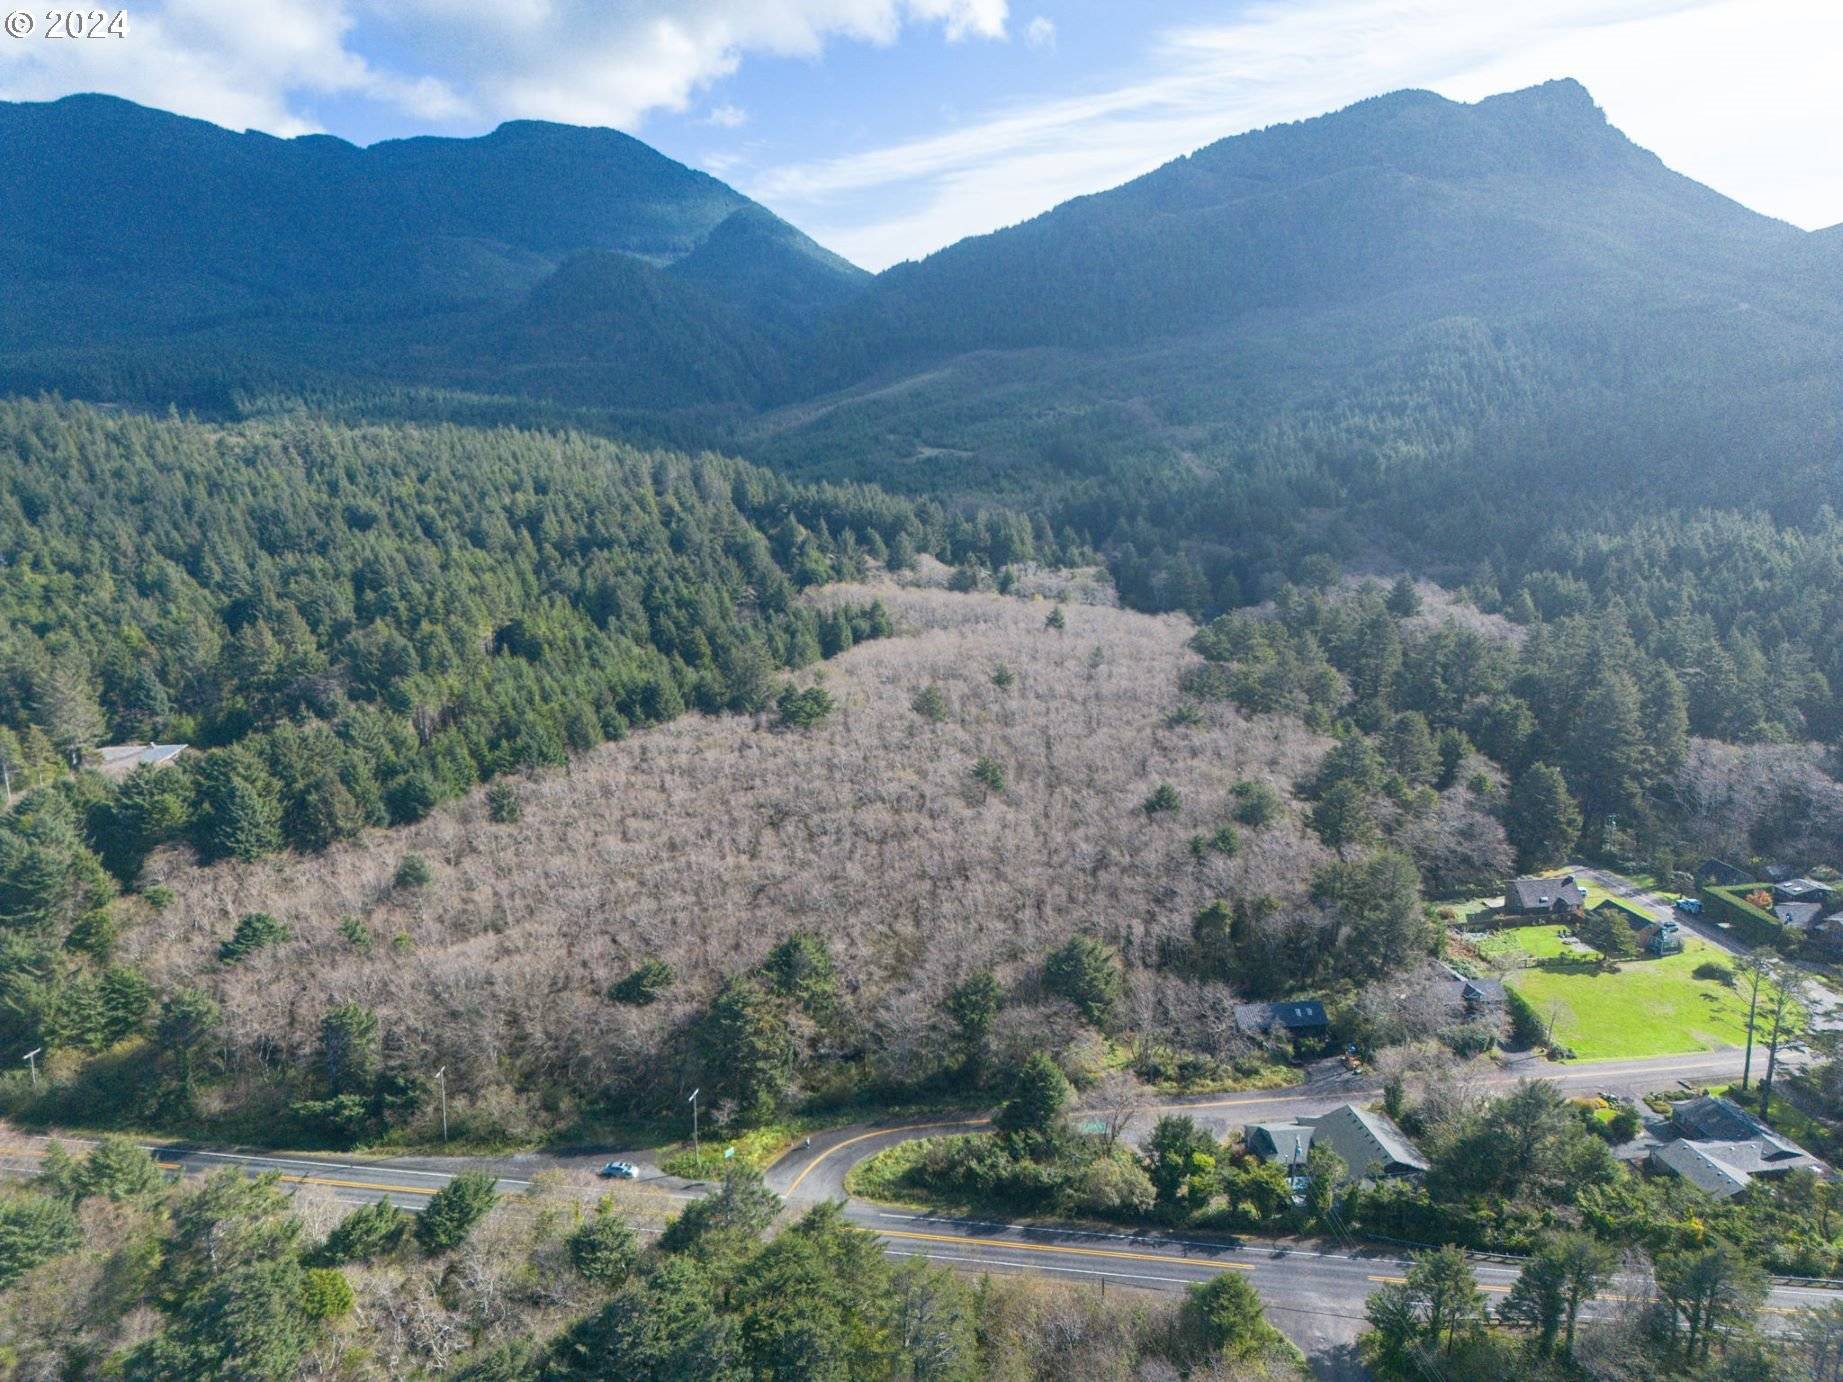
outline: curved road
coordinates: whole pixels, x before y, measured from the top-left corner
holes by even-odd
[[[1357,1376],[1348,1346],[1364,1326],[1363,1303],[1378,1283],[1399,1279],[1407,1261],[1402,1251],[1349,1241],[1238,1240],[1225,1236],[971,1219],[854,1199],[844,1189],[848,1170],[876,1152],[914,1138],[977,1130],[989,1120],[971,1117],[837,1128],[785,1153],[766,1173],[767,1182],[793,1207],[841,1199],[850,1222],[879,1236],[892,1256],[921,1256],[967,1270],[1034,1273],[1105,1286],[1179,1291],[1224,1271],[1247,1272],[1281,1329],[1305,1351],[1321,1376]],[[368,1161],[170,1146],[155,1149],[164,1166],[190,1174],[228,1165],[280,1173],[286,1185],[323,1187],[341,1201],[389,1200],[417,1209],[459,1170],[492,1170],[505,1194],[525,1193],[539,1173],[554,1173],[562,1187],[584,1193],[612,1190],[635,1217],[663,1217],[708,1188],[658,1173],[649,1152],[614,1153],[643,1166],[640,1183],[596,1182],[593,1172],[611,1153],[471,1158],[402,1158]],[[1381,1094],[1368,1080],[1326,1065],[1304,1084],[1279,1090],[1174,1098],[1142,1108],[1125,1135],[1136,1138],[1164,1113],[1186,1113],[1220,1136],[1246,1122],[1286,1120],[1349,1101],[1368,1102]],[[1699,1055],[1560,1066],[1532,1057],[1480,1074],[1482,1085],[1501,1088],[1529,1075],[1549,1079],[1570,1093],[1609,1091],[1633,1097],[1682,1083],[1697,1084],[1739,1076],[1741,1052],[1719,1051]],[[1775,1288],[1769,1308],[1783,1315],[1839,1298],[1834,1291],[1788,1283]],[[1513,1261],[1480,1258],[1475,1269],[1485,1292],[1501,1296],[1518,1274]],[[31,1145],[0,1149],[0,1165],[24,1172],[37,1157]]]

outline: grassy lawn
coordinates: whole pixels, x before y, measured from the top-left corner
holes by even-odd
[[[1727,962],[1722,952],[1691,937],[1683,953],[1658,959],[1624,961],[1617,973],[1602,973],[1590,966],[1527,969],[1508,975],[1506,982],[1524,996],[1546,1022],[1552,1004],[1557,1004],[1554,1038],[1584,1060],[1649,1057],[1737,1046],[1745,1043],[1746,995],[1714,979],[1695,978],[1696,967],[1711,960]]]
[[[1481,956],[1495,961],[1500,956],[1520,951],[1535,959],[1559,958],[1568,953],[1562,938],[1562,927],[1554,923],[1509,928],[1491,934],[1479,948]]]

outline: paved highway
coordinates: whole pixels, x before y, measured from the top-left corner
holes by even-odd
[[[863,1159],[908,1139],[983,1128],[985,1118],[842,1127],[791,1150],[766,1173],[769,1184],[795,1208],[826,1199],[844,1199],[849,1220],[881,1238],[891,1255],[923,1257],[969,1271],[1033,1273],[1093,1285],[1176,1291],[1225,1271],[1247,1272],[1280,1327],[1306,1351],[1325,1376],[1349,1370],[1348,1345],[1363,1328],[1363,1302],[1380,1282],[1399,1279],[1407,1264],[1403,1251],[1349,1243],[1235,1240],[1216,1236],[970,1219],[854,1200],[844,1192],[845,1174]],[[572,1156],[534,1154],[505,1158],[401,1158],[373,1161],[167,1146],[155,1149],[163,1165],[190,1175],[233,1164],[253,1173],[274,1171],[288,1187],[317,1187],[346,1203],[385,1199],[416,1211],[460,1169],[490,1169],[504,1195],[525,1194],[541,1175],[563,1193],[613,1193],[642,1226],[659,1223],[706,1187],[661,1175],[645,1150],[617,1153],[643,1166],[640,1183],[599,1182],[593,1170],[614,1153]],[[1327,1068],[1306,1084],[1279,1090],[1173,1099],[1144,1109],[1127,1135],[1140,1136],[1164,1112],[1185,1112],[1220,1134],[1253,1119],[1282,1119],[1380,1095],[1365,1077]],[[1560,1066],[1533,1059],[1480,1073],[1481,1083],[1499,1088],[1529,1074],[1551,1079],[1571,1093],[1609,1090],[1635,1096],[1682,1082],[1696,1084],[1738,1076],[1741,1053],[1724,1051],[1704,1055]],[[1770,1306],[1782,1315],[1840,1298],[1824,1289],[1789,1285],[1776,1288]],[[1475,1268],[1486,1293],[1502,1295],[1516,1276],[1515,1264],[1482,1259]],[[35,1159],[33,1139],[16,1139],[11,1149],[0,1148],[0,1163],[27,1172]]]

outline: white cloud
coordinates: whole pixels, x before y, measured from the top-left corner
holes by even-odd
[[[1053,47],[1057,37],[1057,29],[1053,20],[1039,14],[1031,19],[1025,29],[1024,36],[1028,45],[1033,48]]]
[[[448,120],[462,113],[465,105],[445,83],[433,77],[406,77],[376,69],[346,47],[352,20],[345,5],[304,0],[269,0],[259,20],[238,0],[167,0],[163,5],[132,10],[125,37],[76,41],[25,40],[0,43],[0,97],[19,100],[51,99],[75,91],[102,91],[239,128],[260,128],[279,134],[296,134],[316,127],[291,104],[296,96],[359,96],[390,103],[424,120]]]
[[[835,38],[888,45],[910,24],[938,25],[950,41],[1005,36],[1008,0],[496,0],[261,0],[150,0],[131,12],[127,39],[68,43],[0,42],[0,99],[47,99],[75,90],[101,90],[228,125],[288,134],[311,129],[314,97],[362,98],[397,108],[424,120],[489,125],[505,118],[528,117],[633,128],[652,110],[685,110],[696,93],[735,70],[748,54],[815,57]],[[353,52],[352,33],[362,27],[405,71],[442,76],[405,76],[375,67]]]
[[[725,103],[712,108],[706,118],[706,122],[717,127],[731,129],[739,128],[748,122],[748,112],[737,106]]]
[[[1616,124],[1681,170],[1765,211],[1814,226],[1843,219],[1843,84],[1834,79],[1835,54],[1843,50],[1843,9],[1823,0],[1547,0],[1541,5],[1482,5],[1473,0],[1262,0],[1232,21],[1159,34],[1135,79],[1043,102],[996,110],[944,133],[834,158],[767,169],[746,188],[836,250],[875,268],[1032,215],[1067,198],[1119,183],[1213,140],[1271,123],[1308,117],[1390,89],[1420,86],[1463,100],[1564,75],[1583,80]]]

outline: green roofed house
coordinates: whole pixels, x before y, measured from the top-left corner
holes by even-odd
[[[1394,1122],[1384,1115],[1346,1103],[1321,1114],[1304,1117],[1290,1123],[1250,1124],[1244,1130],[1244,1139],[1249,1150],[1271,1162],[1287,1166],[1302,1164],[1313,1145],[1322,1146],[1336,1153],[1357,1179],[1371,1179],[1423,1173],[1429,1164]]]
[[[1244,1127],[1244,1141],[1249,1151],[1268,1161],[1288,1168],[1290,1174],[1298,1174],[1305,1165],[1313,1141],[1314,1129],[1304,1122],[1253,1124]]]

